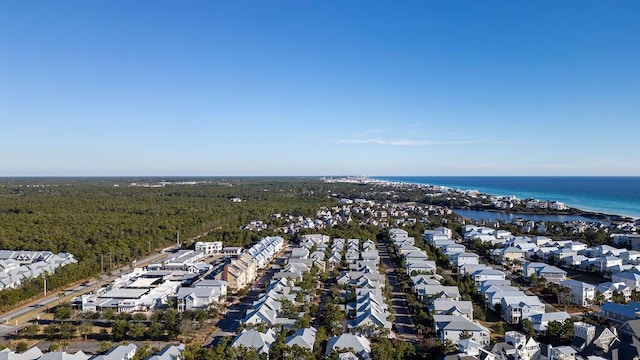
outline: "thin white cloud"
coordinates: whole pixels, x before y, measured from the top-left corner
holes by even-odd
[[[422,146],[445,145],[455,145],[478,144],[489,144],[510,143],[507,141],[498,141],[476,140],[461,140],[441,141],[423,140],[401,139],[390,139],[370,138],[366,139],[362,138],[354,138],[350,139],[342,139],[334,141],[335,143],[342,144],[371,144],[395,146]]]
[[[428,145],[425,141],[405,140],[392,140],[374,139],[370,139],[354,138],[352,139],[346,139],[336,140],[335,143],[346,144],[375,144],[384,145],[405,146]]]

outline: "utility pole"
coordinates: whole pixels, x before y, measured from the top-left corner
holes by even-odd
[[[44,279],[44,297],[48,296],[47,295],[47,284],[46,273],[43,275]]]
[[[104,273],[104,255],[102,252],[101,257],[101,273]]]

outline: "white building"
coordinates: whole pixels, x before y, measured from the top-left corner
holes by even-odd
[[[561,282],[561,286],[566,287],[571,289],[571,294],[568,300],[572,303],[583,307],[587,307],[588,305],[592,304],[595,298],[596,287],[594,285],[579,281],[569,279],[571,280],[565,280]]]
[[[215,242],[196,242],[195,245],[195,251],[200,251],[207,255],[217,254],[221,252],[223,248],[223,242],[217,241]]]

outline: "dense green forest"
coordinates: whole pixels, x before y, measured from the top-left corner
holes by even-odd
[[[115,187],[109,183],[77,182],[44,187],[28,187],[13,183],[0,187],[0,249],[43,250],[73,253],[80,261],[97,263],[102,255],[112,257],[115,262],[125,262],[175,242],[177,231],[185,239],[219,227],[236,226],[252,219],[260,219],[272,212],[285,212],[309,216],[315,213],[319,206],[334,204],[335,200],[328,199],[324,196],[306,196],[321,182],[308,180],[304,182],[266,180],[262,181],[236,180],[223,184],[211,183],[192,185],[170,185],[160,188],[148,188],[123,186]],[[239,197],[247,201],[236,203],[228,200],[233,197]]]
[[[225,245],[246,246],[269,234],[241,231],[237,228],[251,220],[265,220],[273,213],[313,216],[320,207],[336,205],[340,196],[363,196],[363,191],[374,190],[353,184],[327,184],[315,178],[255,178],[205,179],[193,185],[168,184],[163,187],[128,186],[132,182],[159,181],[139,179],[89,179],[77,178],[37,179],[0,179],[0,249],[21,250],[43,250],[72,253],[80,262],[61,269],[50,281],[50,288],[62,287],[69,283],[98,274],[104,264],[104,271],[175,243],[178,231],[182,240],[209,233],[201,239],[225,241]],[[37,294],[42,287],[42,279],[33,279],[25,284],[24,289],[0,291],[0,308]],[[241,198],[242,202],[229,201],[233,197]]]

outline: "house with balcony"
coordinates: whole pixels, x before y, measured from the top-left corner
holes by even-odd
[[[446,299],[440,298],[442,299],[436,299],[431,303],[430,309],[433,314],[440,315],[452,315],[464,317],[470,320],[473,320],[473,306],[471,301],[459,301]]]
[[[460,337],[463,333],[471,335],[471,339],[484,347],[488,347],[490,343],[490,332],[488,329],[481,325],[464,317],[452,315],[433,315],[434,329],[438,335],[439,339],[443,343],[448,340],[454,343],[460,340]]]
[[[618,324],[622,324],[628,321],[635,320],[637,321],[637,324],[640,325],[640,320],[635,319],[640,319],[640,302],[631,302],[628,304],[620,304],[612,302],[605,302],[600,309],[599,314],[613,323]]]
[[[606,272],[610,269],[614,268],[616,266],[622,266],[623,264],[622,259],[619,258],[615,256],[601,256],[603,257],[599,257],[594,261],[595,267],[596,265],[596,270],[602,273]]]
[[[527,262],[523,264],[523,276],[527,278],[533,276],[538,278],[543,277],[548,281],[557,284],[566,279],[566,271],[554,266],[545,263],[535,262]]]
[[[211,242],[202,242],[200,241],[195,243],[195,251],[200,251],[204,253],[206,255],[210,255],[217,254],[221,252],[223,248],[223,242],[219,241]]]
[[[578,306],[586,307],[593,303],[595,299],[596,288],[594,285],[590,284],[580,281],[569,279],[561,282],[561,286],[571,289],[570,296],[568,300],[573,304],[580,305]]]
[[[547,329],[548,324],[554,321],[562,323],[571,317],[567,312],[561,311],[559,312],[553,312],[538,314],[534,315],[529,318],[532,323],[535,333],[544,333]]]
[[[621,282],[624,283],[632,289],[636,290],[640,289],[640,273],[635,271],[626,271],[612,274],[612,282],[617,283]]]
[[[502,298],[501,303],[503,319],[508,323],[513,324],[519,324],[522,320],[527,319],[534,315],[545,313],[545,306],[537,296],[517,295],[519,296],[506,296]]]
[[[479,255],[478,255],[474,253],[466,252],[462,252],[464,253],[460,253],[455,256],[455,265],[458,269],[459,268],[467,264],[478,264],[479,262]]]
[[[503,271],[495,270],[490,268],[488,269],[483,269],[475,271],[472,275],[472,277],[476,286],[482,282],[486,280],[505,280],[506,275]]]

